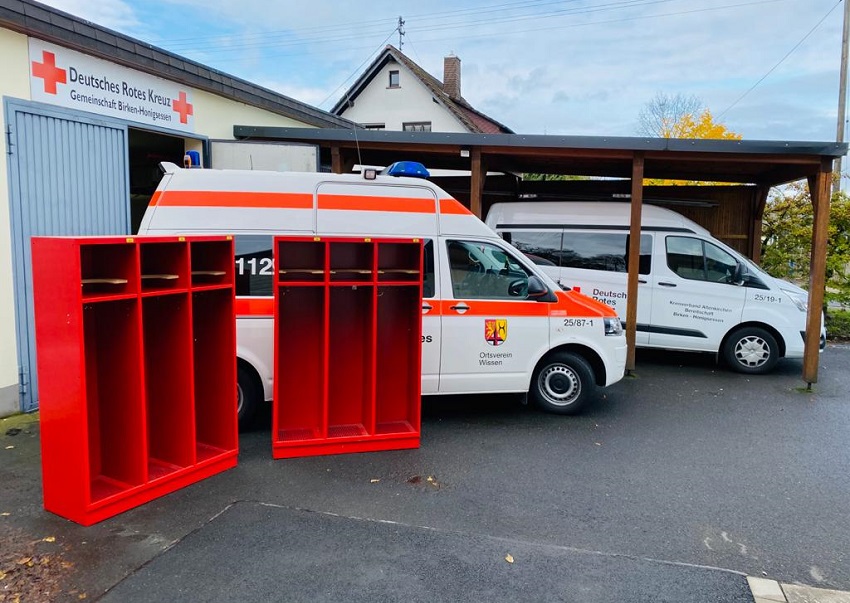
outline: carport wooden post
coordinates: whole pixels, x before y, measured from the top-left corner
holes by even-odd
[[[644,154],[639,152],[633,156],[632,174],[630,232],[628,253],[627,284],[626,334],[627,346],[626,371],[631,372],[636,368],[635,356],[638,288],[642,201],[644,170]]]
[[[810,193],[814,211],[814,218],[811,249],[810,275],[803,369],[803,379],[810,386],[817,381],[822,310],[824,298],[828,230],[830,207],[830,192],[832,165],[832,160],[824,158],[816,175],[808,178]]]
[[[476,147],[471,150],[471,179],[470,202],[470,210],[477,218],[482,219],[482,210],[483,194],[486,175],[486,161],[482,158],[481,149]]]

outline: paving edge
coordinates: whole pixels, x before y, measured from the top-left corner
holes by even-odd
[[[747,578],[755,603],[850,603],[850,592],[831,590],[793,584],[781,584],[777,581],[758,577],[748,576]]]

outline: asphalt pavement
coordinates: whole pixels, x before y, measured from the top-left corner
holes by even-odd
[[[0,598],[28,587],[31,601],[190,601],[250,600],[255,601],[515,601],[754,601],[747,575],[789,584],[850,591],[850,471],[850,399],[850,347],[830,345],[821,358],[820,382],[808,393],[800,379],[801,363],[783,360],[774,374],[755,378],[728,372],[701,355],[639,352],[637,374],[604,391],[596,405],[580,417],[555,417],[521,405],[514,396],[431,398],[424,401],[421,449],[273,461],[268,421],[241,435],[239,467],[91,527],[77,526],[42,510],[37,425],[30,416],[0,421]]]

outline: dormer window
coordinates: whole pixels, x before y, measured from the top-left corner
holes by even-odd
[[[400,84],[399,71],[395,70],[393,71],[389,71],[389,88],[399,88]]]

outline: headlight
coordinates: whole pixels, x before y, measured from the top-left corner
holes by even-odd
[[[799,293],[785,289],[781,289],[797,307],[800,311],[805,312],[807,311],[808,303],[807,297],[801,297]]]
[[[605,335],[618,336],[622,335],[623,331],[622,325],[618,317],[606,317],[603,319],[604,323],[604,331]]]

